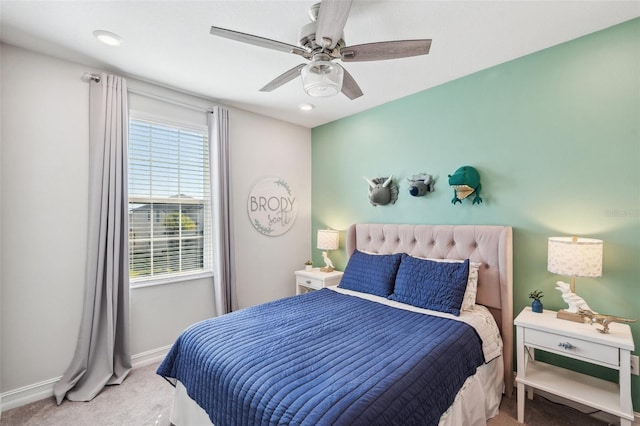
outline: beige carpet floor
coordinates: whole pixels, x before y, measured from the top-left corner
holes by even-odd
[[[122,385],[106,387],[92,402],[74,402],[66,401],[56,407],[53,397],[3,412],[0,419],[0,426],[170,426],[169,417],[173,388],[162,378],[154,374],[158,364],[152,364],[132,371]],[[571,408],[551,402],[537,395],[533,401],[526,400],[525,420],[528,426],[564,426],[568,425],[585,426],[604,426],[608,424]],[[510,398],[503,397],[499,415],[489,421],[488,426],[508,426],[517,425],[516,396]]]
[[[90,402],[73,402],[66,400],[58,407],[53,397],[3,412],[0,421],[0,426],[170,426],[169,417],[173,392],[173,387],[163,378],[155,374],[158,364],[152,364],[132,371],[121,385],[108,386]]]

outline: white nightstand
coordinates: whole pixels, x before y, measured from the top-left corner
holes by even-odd
[[[527,387],[529,400],[533,398],[533,388],[539,389],[620,417],[621,425],[630,426],[633,419],[633,410],[631,396],[630,354],[635,348],[629,325],[615,323],[611,324],[609,334],[598,333],[595,326],[557,319],[556,312],[546,310],[542,313],[533,313],[530,308],[525,308],[516,318],[514,322],[517,328],[517,387],[518,423],[524,423],[525,387]],[[619,383],[614,383],[535,360],[534,349],[541,350],[594,364],[619,370]]]
[[[339,284],[344,273],[340,271],[326,272],[321,272],[319,268],[313,268],[312,271],[307,271],[303,270],[295,271],[296,281],[296,294],[298,295],[311,290],[317,290],[322,288]]]

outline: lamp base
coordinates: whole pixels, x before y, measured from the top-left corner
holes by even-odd
[[[581,315],[577,313],[572,313],[565,310],[561,310],[559,311],[558,311],[556,316],[559,320],[560,319],[576,322],[580,323],[584,323],[585,322],[585,318]]]
[[[323,272],[332,272],[335,270],[331,267],[328,267],[327,266],[320,268],[320,271]]]

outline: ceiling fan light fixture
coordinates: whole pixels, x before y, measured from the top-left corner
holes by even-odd
[[[343,71],[342,67],[329,61],[319,60],[310,63],[301,69],[301,76],[305,92],[310,96],[315,97],[327,97],[337,95],[342,90],[343,76]]]

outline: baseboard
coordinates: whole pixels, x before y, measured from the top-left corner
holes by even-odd
[[[24,405],[41,400],[46,398],[53,397],[53,389],[55,384],[61,377],[51,379],[5,392],[0,395],[0,399],[1,403],[0,408],[1,412]]]
[[[172,345],[165,346],[155,349],[134,355],[132,355],[132,368],[134,369],[142,367],[158,362],[162,361],[167,354],[170,349],[171,349]]]
[[[47,398],[53,397],[53,389],[55,384],[61,377],[61,376],[5,392],[0,395],[0,413],[18,407]],[[161,361],[168,352],[172,345],[159,348],[141,353],[132,355],[132,368],[136,369]]]

